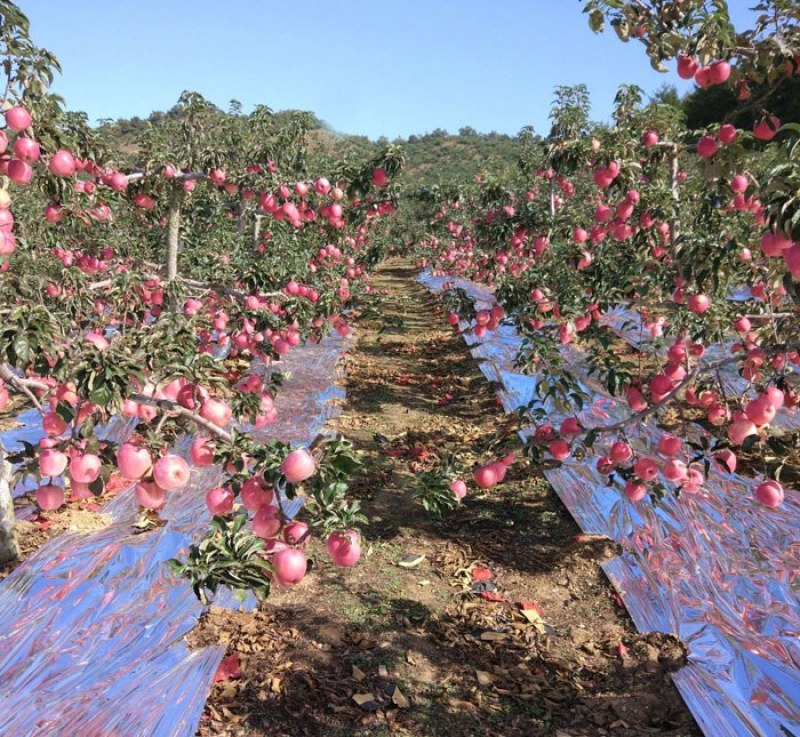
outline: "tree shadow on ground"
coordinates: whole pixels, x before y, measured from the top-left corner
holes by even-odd
[[[400,596],[388,598],[380,591],[358,593],[365,617],[356,621],[308,606],[285,607],[274,613],[271,627],[289,639],[289,647],[252,656],[248,668],[249,682],[235,694],[234,713],[248,715],[247,724],[259,735],[377,735],[398,733],[454,737],[473,735],[553,735],[556,729],[568,729],[570,735],[593,735],[615,723],[615,734],[625,737],[646,733],[694,735],[682,706],[659,693],[666,677],[685,662],[681,645],[638,635],[629,658],[588,664],[577,674],[535,643],[526,647],[517,642],[491,643],[476,641],[460,613],[438,612],[416,600]],[[390,694],[398,687],[408,703],[398,709]],[[372,703],[360,708],[352,695],[372,696]],[[277,694],[272,686],[277,672],[282,683]]]
[[[336,571],[321,552],[312,574],[292,592],[280,591],[265,605],[245,644],[247,681],[224,696],[224,684],[217,685],[209,703],[247,717],[247,731],[209,731],[200,735],[282,735],[466,737],[476,735],[588,737],[606,733],[621,737],[700,735],[667,675],[684,660],[685,649],[665,635],[635,633],[616,604],[598,563],[618,552],[607,539],[585,538],[545,479],[542,467],[521,460],[512,465],[502,485],[483,492],[472,489],[464,504],[439,521],[432,520],[411,496],[417,470],[428,468],[456,447],[466,451],[473,466],[501,452],[488,441],[514,432],[462,338],[440,330],[444,317],[435,300],[421,286],[410,284],[416,272],[405,267],[383,269],[372,285],[389,289],[376,305],[392,328],[377,336],[382,320],[370,318],[359,331],[359,343],[348,359],[347,399],[342,416],[358,418],[352,427],[337,426],[364,455],[365,470],[350,489],[369,515],[361,563],[347,572]],[[499,596],[511,602],[490,602],[471,592],[470,572],[476,564],[490,568]],[[523,618],[513,599],[536,598],[554,631],[545,636]],[[408,553],[425,555],[425,563],[410,572],[397,564]],[[394,705],[386,689],[393,684],[408,698],[408,705]],[[358,705],[352,697],[359,694],[375,702],[374,713]],[[413,454],[419,447],[432,453],[427,465]],[[240,638],[227,637],[233,649],[239,649]]]

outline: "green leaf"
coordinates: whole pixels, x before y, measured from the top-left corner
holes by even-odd
[[[56,413],[62,420],[68,424],[72,422],[75,416],[75,411],[69,403],[65,401],[59,401],[56,407]]]

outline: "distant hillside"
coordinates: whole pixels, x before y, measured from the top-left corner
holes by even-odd
[[[309,146],[313,154],[324,157],[341,158],[348,154],[358,157],[365,157],[373,154],[389,143],[401,146],[406,158],[404,181],[411,186],[431,185],[446,182],[472,180],[478,175],[493,173],[499,174],[516,168],[520,145],[518,137],[493,132],[484,134],[467,127],[455,134],[439,129],[432,132],[393,140],[383,138],[373,141],[365,137],[337,133],[321,128],[309,134]]]
[[[494,132],[482,133],[470,127],[464,127],[454,134],[441,129],[391,141],[401,146],[407,160],[404,181],[408,186],[421,186],[456,181],[473,180],[476,176],[490,173],[499,174],[516,168],[519,151],[519,137]],[[359,159],[373,156],[390,141],[386,137],[373,141],[363,136],[336,133],[317,120],[318,125],[307,134],[310,166],[331,164],[348,156]],[[174,112],[153,111],[148,117],[102,121],[101,130],[120,152],[122,158],[134,157],[137,150],[137,141],[148,127],[170,117]]]
[[[310,113],[311,128],[306,135],[308,150],[306,165],[311,170],[327,169],[344,159],[363,160],[374,156],[389,143],[399,144],[406,158],[404,185],[414,187],[473,180],[478,175],[502,175],[516,170],[521,147],[519,137],[494,132],[482,133],[470,127],[463,127],[456,134],[440,129],[391,141],[383,137],[373,142],[368,137],[335,132]],[[764,114],[760,104],[766,88],[752,84],[752,101],[738,101],[730,89],[724,86],[693,90],[681,97],[674,86],[665,85],[652,96],[653,101],[674,106],[683,112],[689,128],[696,129],[725,117],[739,126],[749,129]],[[99,128],[111,150],[116,150],[123,165],[136,159],[139,138],[149,127],[176,115],[177,107],[166,112],[154,111],[148,117],[101,121]],[[800,75],[785,81],[769,101],[769,111],[777,114],[783,123],[800,121]],[[221,114],[238,115],[242,113],[242,105],[233,99],[226,113],[218,108]],[[275,117],[288,116],[297,111],[279,111]]]
[[[478,175],[492,173],[499,174],[516,169],[520,150],[519,138],[493,132],[486,134],[478,132],[471,128],[463,128],[455,135],[440,129],[420,136],[413,135],[401,142],[406,153],[408,164],[408,178],[418,184],[433,184],[474,179]]]

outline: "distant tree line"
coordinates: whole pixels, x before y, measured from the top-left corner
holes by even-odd
[[[764,90],[760,85],[750,85],[750,99],[741,101],[724,85],[696,89],[681,97],[674,86],[666,85],[655,93],[652,100],[664,104],[669,104],[682,110],[686,117],[686,124],[691,129],[698,129],[723,120],[743,129],[751,129],[763,116],[764,110],[759,101],[763,96]],[[800,76],[795,75],[789,78],[774,92],[769,101],[769,113],[777,115],[782,123],[800,122]]]
[[[455,134],[441,128],[391,141],[402,146],[407,159],[404,180],[411,187],[439,185],[446,183],[472,181],[477,177],[491,176],[500,178],[517,171],[523,145],[539,144],[543,140],[528,127],[515,136],[494,131],[483,133],[470,126],[462,126]],[[664,85],[649,97],[652,103],[670,106],[683,116],[689,129],[697,129],[723,119],[742,128],[751,129],[764,112],[759,103],[762,91],[758,85],[751,85],[751,99],[741,102],[724,86],[698,88],[682,96],[673,85]],[[359,159],[375,154],[390,141],[384,136],[373,142],[369,137],[335,132],[316,116],[309,114],[311,119],[308,164],[324,166],[351,156]],[[155,111],[145,118],[135,116],[129,119],[105,120],[99,122],[107,141],[118,147],[122,161],[136,151],[137,142],[147,129],[175,118],[178,111],[174,108],[165,112]],[[770,100],[769,112],[778,116],[783,123],[800,122],[800,75],[786,80]],[[575,94],[578,89],[588,96],[584,85],[573,88],[557,88],[557,94]],[[242,115],[242,105],[233,99],[226,114]],[[297,112],[288,110],[275,113],[279,117]]]

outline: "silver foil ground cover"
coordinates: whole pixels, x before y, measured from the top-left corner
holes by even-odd
[[[788,489],[785,502],[773,511],[753,500],[754,480],[712,469],[701,493],[670,497],[657,506],[649,498],[634,504],[597,472],[594,457],[581,462],[571,458],[545,475],[584,532],[606,535],[621,545],[624,554],[603,566],[639,630],[678,634],[689,646],[689,663],[672,678],[705,734],[711,737],[800,737],[800,494]],[[479,340],[470,332],[463,333],[486,378],[503,384],[498,396],[508,412],[533,399],[539,377],[523,375],[512,364],[521,339],[512,326],[505,325]],[[586,372],[582,353],[568,345],[563,350],[565,361],[591,399],[579,418],[586,427],[619,421],[631,411],[608,395]],[[426,271],[419,280],[432,291],[441,292],[445,285],[461,287],[476,299],[478,309],[486,309],[495,303],[491,288],[458,278],[435,276]],[[635,345],[642,343],[644,332],[631,313],[616,309],[606,316],[606,324]],[[636,427],[631,439],[636,451],[658,458],[657,441],[661,433],[652,418]],[[787,429],[800,427],[797,411],[782,411],[781,426]],[[731,391],[742,390],[741,378],[732,371],[724,377]],[[556,427],[566,417],[550,404],[549,421]],[[727,347],[719,346],[709,353],[720,355]]]
[[[224,645],[189,652],[182,637],[195,625],[203,610],[187,582],[174,576],[164,561],[180,554],[206,530],[210,518],[204,494],[222,480],[220,468],[193,468],[190,483],[182,491],[171,493],[162,515],[167,525],[142,535],[134,535],[131,526],[139,514],[131,487],[123,491],[102,510],[112,516],[112,525],[97,532],[62,534],[49,542],[0,582],[0,735],[11,737],[185,737],[195,734],[215,672],[224,654]],[[334,334],[319,343],[296,348],[272,368],[290,374],[275,402],[280,414],[276,423],[254,432],[265,440],[276,438],[295,444],[309,444],[339,410],[334,401],[345,394],[335,386],[338,359],[350,341]],[[42,434],[36,416],[25,412],[20,418],[23,425],[0,436],[5,448],[12,449],[19,438],[35,443]],[[120,423],[107,432],[120,443],[132,432],[131,423]],[[188,456],[189,437],[173,451]],[[234,605],[233,597],[222,594],[215,603]],[[297,500],[290,509],[296,513],[303,500]]]

